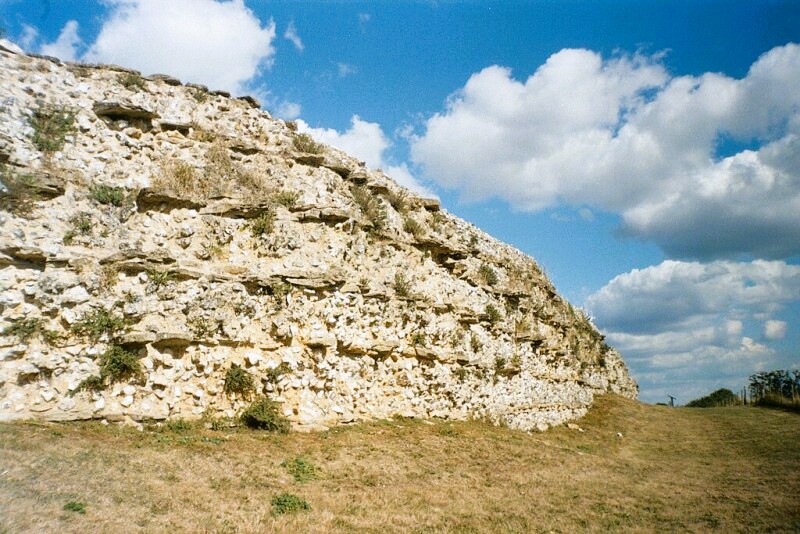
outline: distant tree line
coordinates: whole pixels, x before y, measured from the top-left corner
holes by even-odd
[[[738,405],[742,403],[741,399],[729,389],[723,388],[717,390],[706,396],[694,400],[686,404],[687,407],[697,407],[701,408]]]
[[[795,411],[800,411],[800,370],[776,370],[757,373],[750,376],[748,388],[752,404],[772,406],[791,409]]]

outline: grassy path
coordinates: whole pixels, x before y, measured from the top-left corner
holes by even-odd
[[[0,424],[0,532],[345,532],[502,532],[649,531],[800,532],[800,415],[754,408],[678,409],[650,406],[608,395],[579,423],[585,432],[560,428],[534,435],[473,422],[384,421],[338,429],[326,433],[277,436],[248,432],[219,432],[201,429],[145,431],[92,424]],[[312,510],[274,516],[271,499],[282,492],[305,498]],[[299,462],[309,480],[297,481],[282,462]],[[63,509],[69,501],[83,506],[85,513]]]

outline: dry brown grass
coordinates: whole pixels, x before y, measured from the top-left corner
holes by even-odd
[[[0,424],[0,532],[174,532],[385,532],[766,531],[798,531],[800,525],[800,420],[796,414],[755,408],[673,409],[649,406],[606,395],[580,424],[586,433],[560,428],[534,435],[473,422],[386,421],[341,428],[324,433],[279,436],[247,431],[142,432],[97,424]],[[273,517],[270,500],[284,491],[307,499],[312,511]],[[314,479],[300,484],[281,464],[300,457],[316,466]],[[62,509],[67,502],[86,503],[84,515]]]
[[[153,189],[164,191],[182,198],[189,198],[197,200],[204,200],[217,195],[238,195],[263,197],[272,193],[259,175],[247,169],[241,164],[232,160],[229,149],[224,142],[218,140],[213,142],[206,152],[203,170],[197,169],[187,162],[177,159],[165,158],[160,167],[160,171],[153,179]]]

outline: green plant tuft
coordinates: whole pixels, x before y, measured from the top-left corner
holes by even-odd
[[[147,269],[146,273],[152,285],[156,290],[166,285],[175,279],[174,273],[165,270],[151,269]]]
[[[28,318],[19,320],[3,330],[2,335],[15,336],[22,342],[26,342],[41,330],[41,320],[37,318]]]
[[[299,194],[297,191],[287,190],[282,190],[277,193],[273,196],[273,200],[275,203],[285,207],[285,208],[290,209],[294,208],[299,198]]]
[[[56,345],[61,339],[61,335],[57,332],[53,330],[49,330],[45,328],[43,319],[39,318],[27,318],[15,322],[10,326],[6,328],[2,331],[2,335],[15,336],[22,342],[27,342],[36,335],[48,345]]]
[[[259,237],[270,234],[273,232],[275,224],[275,213],[273,209],[270,208],[263,210],[262,214],[252,220],[250,224],[250,227],[253,237]]]
[[[30,121],[33,131],[31,138],[34,145],[40,150],[47,153],[59,151],[65,145],[66,137],[74,133],[75,112],[67,108],[51,105],[43,105],[33,111]]]
[[[104,378],[100,376],[92,375],[85,379],[80,382],[75,390],[71,394],[73,395],[78,392],[85,390],[96,392],[103,391],[106,387],[106,382]]]
[[[86,504],[82,502],[76,501],[69,501],[63,505],[63,510],[77,513],[82,514],[86,514]]]
[[[274,282],[268,289],[268,293],[270,294],[278,301],[279,305],[282,305],[287,294],[291,293],[293,287],[289,284],[284,282]]]
[[[226,373],[223,390],[227,394],[235,394],[247,397],[255,390],[254,381],[252,375],[238,365],[233,364]]]
[[[138,357],[134,354],[117,345],[112,345],[99,357],[100,379],[107,379],[111,383],[129,379],[141,379],[143,374]]]
[[[266,372],[265,379],[268,383],[276,384],[280,378],[280,377],[291,372],[291,367],[286,362],[282,362],[281,364],[273,368],[269,368]]]
[[[491,287],[497,284],[499,280],[496,272],[489,264],[484,262],[480,267],[478,271],[478,274],[481,280]]]
[[[412,336],[411,342],[413,346],[417,346],[426,347],[427,341],[425,333],[421,331],[416,331]]]
[[[276,516],[290,513],[294,513],[302,511],[309,511],[311,508],[308,502],[304,499],[295,495],[287,493],[282,493],[273,497],[271,502],[272,506],[272,515]]]
[[[285,467],[289,473],[293,476],[295,482],[304,483],[313,480],[317,478],[317,469],[314,464],[300,457],[298,457],[290,461],[286,461],[282,462],[281,466]]]
[[[266,397],[262,397],[252,403],[244,410],[240,416],[242,423],[249,428],[281,433],[287,433],[290,428],[289,421],[278,411],[278,403]]]
[[[0,162],[0,181],[5,188],[0,190],[0,209],[6,210],[15,214],[26,217],[30,215],[37,201],[47,198],[43,195],[37,179],[33,174],[21,174],[13,171],[4,163]]]
[[[125,73],[121,73],[117,78],[118,83],[119,83],[126,88],[135,91],[145,91],[146,87],[145,80],[141,76],[136,74],[132,72],[127,72]]]
[[[92,188],[90,192],[91,197],[100,204],[111,205],[117,207],[121,206],[125,198],[125,189],[120,187],[115,187],[104,185],[99,185]]]
[[[69,221],[69,228],[62,238],[64,245],[70,245],[76,236],[82,236],[91,235],[94,225],[91,215],[88,213],[82,212],[72,217]]]
[[[351,188],[351,193],[355,202],[359,207],[362,213],[371,224],[374,231],[379,232],[385,228],[387,224],[387,215],[385,205],[366,188],[366,187],[355,185]]]
[[[493,324],[496,323],[502,319],[501,312],[492,304],[488,304],[485,309],[486,314],[489,322]]]
[[[103,308],[97,308],[86,314],[78,321],[71,326],[72,333],[89,338],[92,342],[97,342],[105,335],[110,339],[114,339],[127,328],[128,324],[124,319]]]
[[[410,297],[411,292],[410,285],[403,272],[399,271],[395,273],[394,282],[394,290],[398,297],[402,298],[406,298]]]
[[[483,345],[480,340],[476,333],[472,332],[471,334],[470,341],[470,345],[474,353],[475,352],[480,352],[483,347]]]

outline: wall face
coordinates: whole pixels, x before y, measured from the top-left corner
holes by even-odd
[[[406,194],[386,176],[329,147],[302,146],[302,137],[249,102],[181,85],[170,79],[150,79],[110,67],[71,65],[0,51],[0,157],[5,188],[0,226],[0,419],[156,419],[238,414],[248,400],[224,392],[225,376],[235,364],[254,377],[256,392],[275,399],[296,427],[310,429],[393,415],[454,418],[483,417],[521,429],[541,429],[583,415],[597,393],[612,391],[633,397],[638,391],[618,353],[606,346],[592,324],[560,297],[532,259],[440,209],[438,202]],[[58,141],[60,123],[68,123],[62,147]]]

